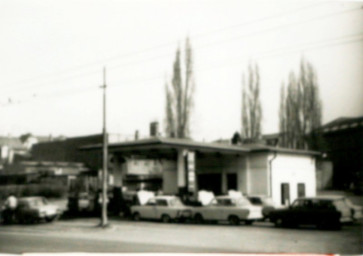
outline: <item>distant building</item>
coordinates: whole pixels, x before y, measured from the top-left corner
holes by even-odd
[[[26,155],[28,151],[27,147],[23,144],[19,138],[7,136],[0,136],[0,170],[3,169],[4,164],[10,164],[14,161],[14,157],[17,155]]]
[[[320,127],[319,130],[322,133],[325,144],[323,149],[326,154],[326,158],[331,160],[333,164],[333,187],[340,189],[346,189],[353,188],[362,184],[363,176],[363,117],[356,117],[352,118],[348,117],[340,117]]]

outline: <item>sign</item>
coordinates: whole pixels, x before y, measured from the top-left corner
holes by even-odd
[[[193,152],[188,152],[187,155],[187,165],[188,175],[187,173],[188,181],[188,191],[190,192],[194,192],[195,188],[196,177],[195,176],[195,153]]]

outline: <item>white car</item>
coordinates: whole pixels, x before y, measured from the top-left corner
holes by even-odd
[[[246,225],[251,225],[254,221],[263,219],[262,211],[262,207],[258,206],[253,206],[246,197],[217,196],[213,199],[209,205],[193,208],[193,214],[194,220],[199,223],[206,221],[227,221],[233,225],[238,225],[242,220]]]
[[[131,207],[131,213],[134,220],[147,219],[161,220],[162,222],[167,223],[173,220],[183,221],[192,217],[192,213],[191,208],[184,205],[178,197],[174,196],[157,196],[149,199],[145,205],[136,205]]]

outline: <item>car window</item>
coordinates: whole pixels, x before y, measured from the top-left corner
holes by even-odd
[[[262,198],[254,197],[250,197],[249,200],[253,205],[262,205],[263,203],[261,199]]]
[[[151,206],[157,205],[156,204],[156,202],[154,198],[150,199],[149,199],[147,203],[146,204],[146,205]]]
[[[250,206],[251,204],[251,203],[248,199],[244,197],[242,197],[235,199],[236,201],[236,205],[239,206]]]
[[[321,209],[334,209],[334,206],[331,201],[327,200],[317,200],[317,202],[315,204],[316,208]]]
[[[221,199],[217,199],[217,205],[222,206],[231,206],[235,205],[235,202],[232,201],[232,199],[227,198],[223,198]]]
[[[216,199],[212,199],[209,205],[217,206],[218,204],[217,200]]]
[[[40,207],[45,205],[42,199],[40,198],[35,198],[27,200],[29,206],[33,208],[35,208]]]
[[[172,198],[169,202],[170,205],[173,206],[184,206],[184,205],[179,198],[175,197],[177,198]]]
[[[18,203],[18,207],[21,208],[27,208],[29,205],[27,201],[19,201]]]
[[[300,208],[304,207],[305,203],[305,200],[295,200],[293,204],[292,203],[292,208]]]
[[[167,200],[165,199],[157,199],[156,201],[156,205],[159,206],[168,206]]]

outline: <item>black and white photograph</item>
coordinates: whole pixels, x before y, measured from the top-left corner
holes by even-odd
[[[363,249],[363,1],[205,0],[0,0],[0,254],[17,255],[27,253],[142,253],[273,254],[362,255]]]

